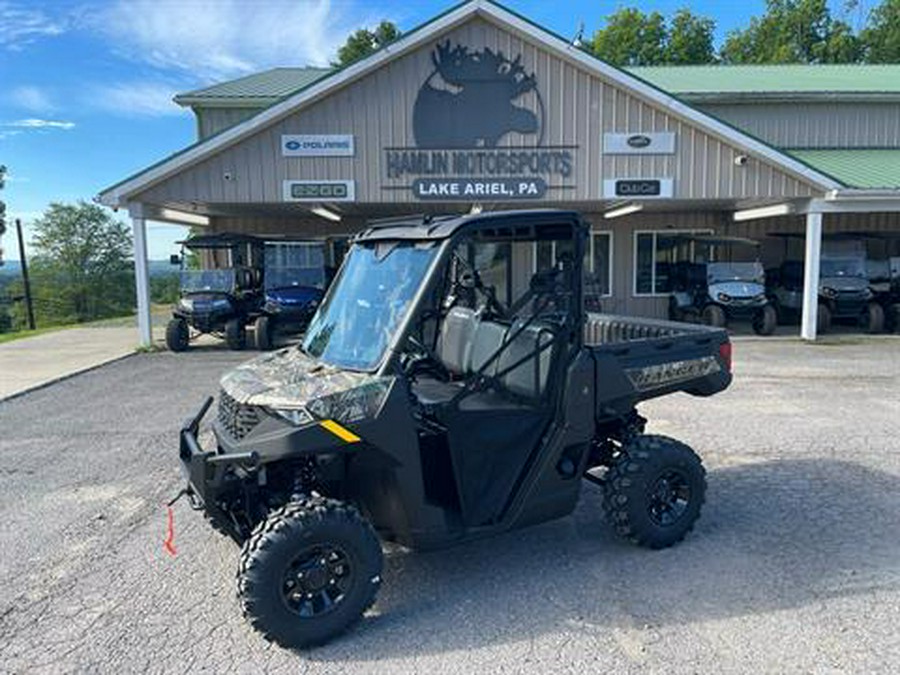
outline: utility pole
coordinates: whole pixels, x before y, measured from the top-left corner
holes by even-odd
[[[29,278],[22,228],[20,219],[15,219],[20,257],[20,261],[22,272],[28,326],[30,330],[35,330],[35,324]]]

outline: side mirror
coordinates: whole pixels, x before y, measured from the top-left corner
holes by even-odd
[[[170,264],[173,265],[180,266],[182,261],[182,259],[180,255],[176,254],[171,254],[169,260]]]

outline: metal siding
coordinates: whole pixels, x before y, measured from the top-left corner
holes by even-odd
[[[822,103],[702,104],[697,107],[775,146],[789,148],[900,147],[900,103],[878,103],[874,102],[844,103]]]
[[[256,203],[281,202],[281,184],[284,179],[355,179],[358,203],[414,203],[410,190],[381,190],[392,183],[383,173],[384,147],[412,145],[412,106],[419,88],[432,70],[430,53],[434,46],[448,38],[474,49],[502,49],[508,57],[521,54],[525,67],[536,72],[547,112],[545,144],[573,144],[579,132],[574,171],[565,183],[575,182],[576,190],[549,190],[545,203],[599,200],[603,177],[674,177],[676,199],[737,199],[755,197],[798,197],[813,195],[811,187],[755,159],[742,168],[727,160],[736,151],[723,142],[610,83],[478,18],[457,28],[420,51],[396,59],[374,73],[293,114],[184,172],[160,183],[138,196],[137,201],[156,203],[176,201]],[[281,158],[279,137],[285,133],[353,133],[356,138],[356,158]],[[674,130],[678,135],[675,157],[633,155],[603,156],[601,142],[603,132],[659,131]],[[508,134],[500,145],[513,148],[530,141]],[[594,105],[583,105],[580,90],[586,85]],[[224,171],[232,172],[236,180],[223,182]],[[392,184],[409,185],[408,177]],[[185,192],[190,185],[196,192]]]
[[[199,140],[205,139],[219,132],[251,117],[259,112],[260,108],[206,108],[196,107],[194,111],[198,120],[198,128]]]

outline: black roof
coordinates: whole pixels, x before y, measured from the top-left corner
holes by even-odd
[[[525,210],[495,211],[470,214],[432,216],[428,215],[415,215],[369,221],[366,228],[354,240],[359,241],[371,241],[400,239],[417,240],[439,240],[449,238],[462,228],[482,229],[518,227],[529,228],[544,225],[550,225],[580,221],[580,215],[575,211],[552,209],[529,209]]]
[[[190,249],[197,248],[229,248],[238,244],[249,243],[262,245],[264,240],[251,235],[239,233],[217,233],[206,235],[198,235],[177,243],[179,243]]]

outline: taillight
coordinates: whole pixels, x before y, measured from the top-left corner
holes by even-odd
[[[722,359],[725,363],[726,369],[730,372],[732,369],[732,344],[729,340],[720,345],[719,350],[719,354]]]

